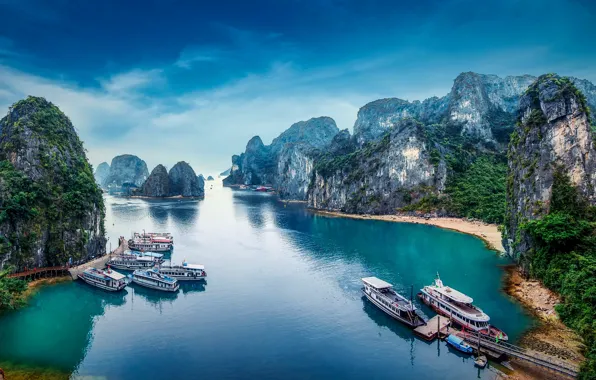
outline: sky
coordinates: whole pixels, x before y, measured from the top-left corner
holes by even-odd
[[[169,168],[179,161],[188,161],[197,173],[216,174],[231,166],[231,155],[242,152],[251,136],[259,135],[266,144],[296,122],[319,116],[332,116],[340,129],[352,129],[359,108],[375,99],[391,97],[413,100],[446,95],[458,73],[469,71],[502,76],[553,72],[596,81],[596,51],[593,47],[596,30],[596,3],[591,0],[474,0],[422,0],[412,1],[386,0],[219,0],[215,1],[147,0],[0,0],[0,115],[4,115],[11,104],[28,95],[43,96],[64,111],[78,131],[93,167],[120,154],[134,154],[145,160],[150,170],[160,163]]]

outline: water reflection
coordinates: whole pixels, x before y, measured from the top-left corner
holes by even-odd
[[[93,339],[93,330],[96,320],[103,315],[109,309],[123,306],[126,302],[127,291],[115,292],[106,292],[81,282],[56,284],[45,288],[43,298],[35,297],[29,307],[3,315],[0,325],[0,358],[15,364],[23,363],[32,366],[47,366],[61,370],[71,372],[82,362]],[[59,349],[60,355],[48,360],[48,353]]]
[[[171,217],[173,222],[177,225],[180,230],[184,232],[188,231],[195,223],[199,215],[200,205],[201,201],[196,201],[180,200],[180,201],[170,205],[167,209]]]
[[[207,284],[205,280],[201,281],[185,281],[179,282],[180,286],[180,291],[184,294],[203,292],[206,290],[206,286]]]
[[[132,284],[127,287],[131,291],[133,303],[136,297],[139,297],[146,301],[149,304],[159,309],[165,304],[172,304],[178,297],[179,292],[172,292],[160,291],[152,289],[147,288],[136,284]]]

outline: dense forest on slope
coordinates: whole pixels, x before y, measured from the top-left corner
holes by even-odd
[[[83,146],[70,121],[56,106],[42,98],[29,97],[14,104],[6,117],[0,120],[0,263],[9,262],[18,268],[49,265],[64,264],[70,259],[76,260],[105,250],[105,243],[103,222],[104,212],[102,193],[95,182],[91,166],[87,160]]]
[[[590,205],[578,192],[565,173],[557,171],[554,177],[552,196],[549,213],[544,218],[524,222],[521,227],[530,233],[535,245],[531,253],[530,274],[539,279],[549,288],[561,294],[564,302],[556,308],[563,322],[574,329],[582,336],[587,347],[587,360],[583,367],[580,379],[596,379],[596,207]]]

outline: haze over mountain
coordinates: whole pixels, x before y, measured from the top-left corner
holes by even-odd
[[[359,107],[374,100],[394,97],[411,100],[447,95],[457,74],[469,71],[504,76],[553,72],[596,82],[594,49],[586,49],[595,34],[594,3],[587,1],[427,1],[415,2],[375,1],[367,2],[318,0],[314,2],[227,1],[209,3],[127,2],[105,1],[94,5],[87,2],[45,2],[37,0],[1,1],[3,20],[0,30],[0,108],[4,114],[10,104],[29,95],[43,96],[63,110],[77,127],[93,166],[124,152],[146,158],[149,169],[161,164],[171,168],[181,157],[206,173],[218,173],[229,164],[230,152],[241,152],[252,135],[259,135],[266,146],[292,123],[323,115],[333,118],[340,130],[353,128]]]

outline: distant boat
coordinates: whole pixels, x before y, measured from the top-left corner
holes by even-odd
[[[272,187],[263,186],[260,186],[256,187],[255,191],[260,192],[267,192],[272,191]]]
[[[490,317],[473,304],[472,298],[450,287],[445,286],[437,273],[437,277],[432,285],[424,286],[418,295],[424,303],[431,307],[438,313],[450,318],[454,322],[462,326],[465,330],[506,341],[508,337],[503,331],[489,324]]]
[[[170,277],[166,275],[160,273],[155,269],[148,270],[137,270],[133,272],[132,277],[132,281],[136,284],[149,288],[163,291],[174,292],[179,289],[179,285],[176,279]]]
[[[134,233],[132,239],[129,238],[128,245],[131,250],[141,251],[162,252],[166,252],[172,250],[173,246],[173,236],[169,233]]]
[[[413,305],[412,301],[407,299],[395,291],[392,285],[382,280],[375,277],[361,278],[364,285],[363,290],[365,297],[387,314],[411,327],[417,327],[427,324],[422,316],[418,314],[417,308]]]
[[[112,270],[108,266],[108,270],[101,270],[94,268],[88,268],[84,270],[82,274],[77,277],[91,285],[108,291],[119,291],[123,289],[126,285],[125,276],[117,272]]]
[[[447,343],[456,349],[462,352],[471,354],[473,351],[472,347],[467,344],[464,340],[457,336],[453,334],[450,334],[447,338]]]

